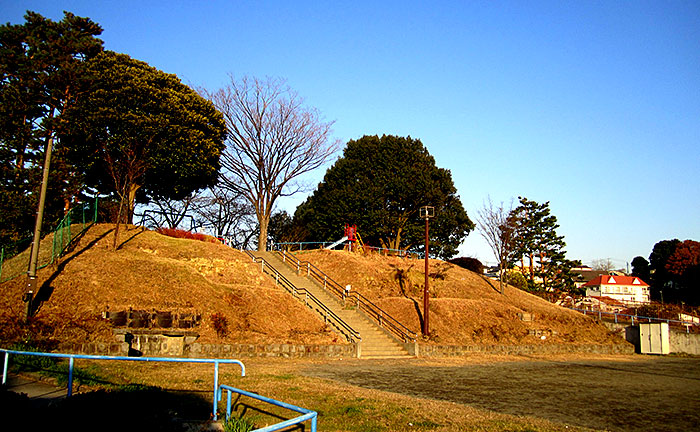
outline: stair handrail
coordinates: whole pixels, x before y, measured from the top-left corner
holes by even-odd
[[[285,251],[275,251],[276,254],[280,255],[283,262],[287,263],[287,259],[292,263],[291,267],[296,267],[298,273],[302,267],[306,267],[307,275],[311,276],[328,291],[333,294],[344,303],[349,298],[355,301],[356,305],[367,314],[366,315],[378,323],[380,327],[384,327],[405,343],[412,341],[416,341],[418,335],[409,329],[404,325],[360,293],[356,291],[349,292],[341,285],[309,261],[302,261],[294,255]]]
[[[268,274],[275,279],[276,284],[280,284],[297,299],[303,296],[305,300],[305,304],[308,306],[309,300],[320,309],[319,313],[324,317],[324,322],[330,322],[349,342],[354,343],[361,341],[361,336],[359,332],[354,329],[310,292],[304,288],[298,288],[276,269],[263,257],[256,257],[251,252],[246,250],[247,255],[256,263],[261,263],[263,274],[266,269]]]

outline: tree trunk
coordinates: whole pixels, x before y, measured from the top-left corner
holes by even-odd
[[[260,230],[258,240],[258,251],[265,252],[267,247],[268,228],[269,222],[269,216],[260,218],[259,222],[259,226]]]
[[[135,208],[135,196],[137,191],[141,186],[137,184],[133,184],[129,186],[128,197],[128,207],[126,217],[126,224],[133,224],[133,216]]]

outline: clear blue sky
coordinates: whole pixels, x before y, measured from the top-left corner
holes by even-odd
[[[473,221],[487,196],[497,203],[522,196],[541,202],[548,201],[567,243],[568,258],[588,261],[609,258],[621,268],[638,255],[647,257],[656,241],[673,238],[700,240],[700,1],[591,1],[319,2],[279,1],[0,1],[0,22],[21,23],[27,8],[58,21],[64,10],[93,19],[104,28],[105,47],[147,62],[164,71],[178,75],[185,83],[215,89],[225,85],[229,74],[285,77],[291,86],[335,123],[334,136],[344,141],[368,134],[393,134],[421,139],[440,166],[450,170],[464,205]],[[489,263],[493,256],[477,232],[472,232],[459,251]],[[292,212],[305,195],[281,203],[281,208]],[[316,185],[325,172],[323,168],[306,179]]]

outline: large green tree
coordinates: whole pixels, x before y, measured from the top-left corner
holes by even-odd
[[[369,245],[420,252],[424,250],[425,221],[419,218],[419,207],[432,205],[435,209],[435,216],[430,222],[431,253],[439,257],[448,258],[454,255],[458,247],[474,226],[463,207],[452,180],[450,171],[437,167],[434,160],[420,140],[407,137],[385,136],[367,136],[348,142],[343,154],[329,170],[315,192],[297,208],[295,215],[308,232],[308,240],[319,241],[333,241],[342,236],[344,224],[356,225],[365,243]]]
[[[58,122],[64,112],[80,95],[83,90],[85,61],[102,51],[102,41],[96,37],[102,32],[99,25],[86,18],[79,17],[67,12],[61,21],[55,22],[33,12],[26,12],[24,24],[0,26],[0,243],[7,243],[26,236],[31,232],[38,201],[42,167],[51,166],[46,204],[46,221],[53,222],[63,216],[63,211],[75,197],[80,187],[80,178],[66,161],[59,142],[48,165],[47,150],[55,142]]]
[[[651,278],[651,292],[652,298],[659,300],[662,296],[663,289],[667,287],[671,288],[673,284],[671,275],[666,268],[666,264],[680,242],[677,238],[670,240],[663,240],[656,243],[653,247],[652,251],[649,256],[649,263]]]
[[[561,293],[570,291],[574,287],[571,272],[572,266],[576,264],[566,258],[564,237],[557,234],[556,230],[559,226],[556,216],[552,215],[549,206],[549,202],[540,203],[519,196],[519,206],[512,210],[509,220],[513,227],[514,254],[512,256],[515,261],[519,260],[523,271],[527,270],[530,289],[544,293],[553,300]]]
[[[182,199],[194,191],[213,185],[217,180],[220,156],[224,147],[225,129],[223,118],[213,105],[179,80],[175,75],[168,74],[123,54],[106,51],[87,62],[91,83],[90,92],[76,102],[64,117],[65,134],[63,140],[69,149],[71,159],[84,169],[87,184],[103,193],[112,192],[119,198],[120,208],[115,239],[116,246],[119,225],[124,214],[127,221],[131,219],[138,192],[139,199],[145,201],[152,198]]]

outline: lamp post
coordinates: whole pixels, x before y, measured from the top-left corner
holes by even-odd
[[[429,219],[434,216],[434,207],[430,206],[424,206],[419,209],[419,214],[421,218],[425,219],[425,273],[424,296],[424,309],[423,332],[424,336],[430,336],[429,327]]]

